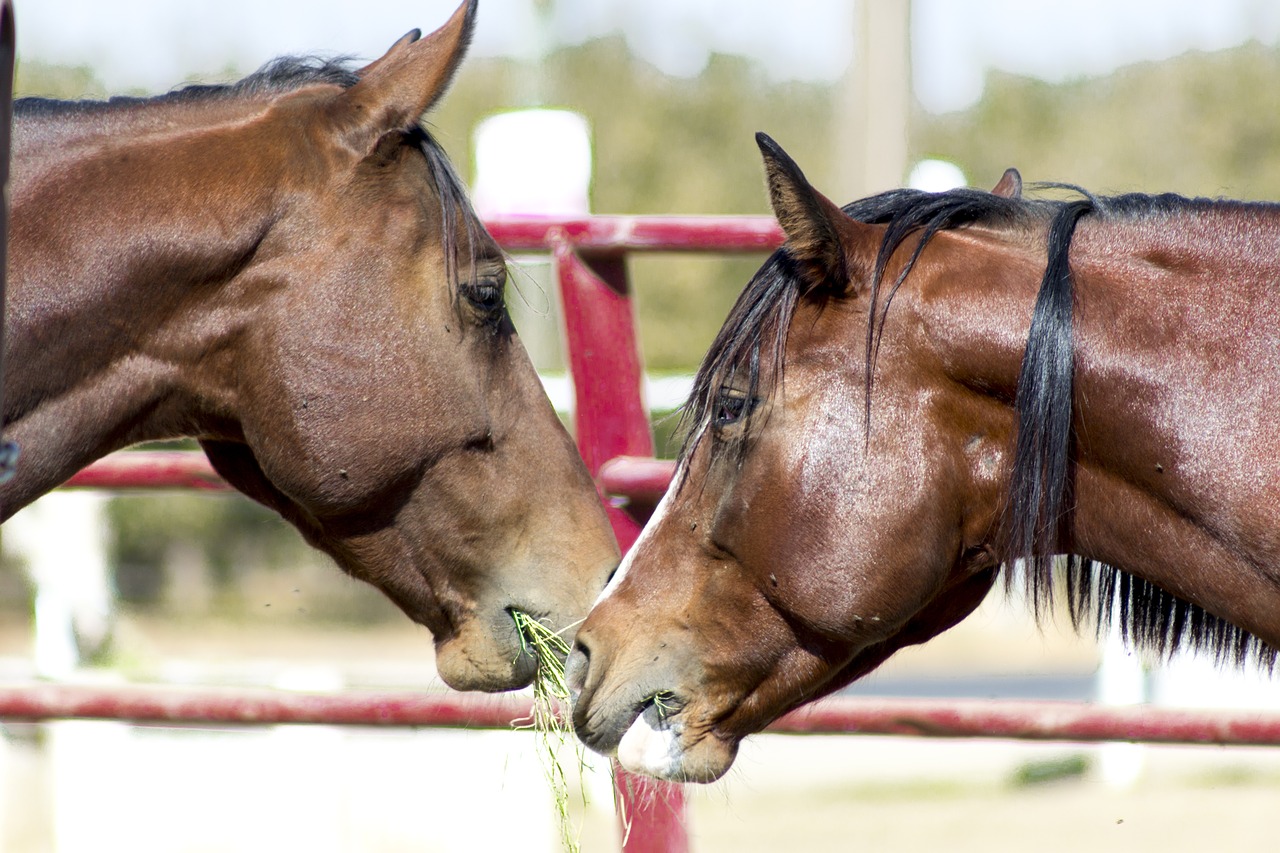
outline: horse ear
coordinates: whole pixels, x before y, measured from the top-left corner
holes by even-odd
[[[1019,171],[1015,168],[1009,168],[1004,173],[1002,177],[991,192],[995,195],[1012,199],[1020,199],[1022,195],[1022,180]]]
[[[844,295],[857,288],[857,283],[866,280],[867,270],[855,260],[860,256],[856,251],[863,243],[863,232],[870,229],[843,213],[840,208],[811,186],[794,160],[768,135],[757,132],[756,140],[763,156],[770,201],[776,217],[787,238],[786,248],[808,282],[810,292]]]
[[[387,132],[412,128],[447,89],[465,54],[473,33],[477,0],[466,0],[447,22],[425,38],[419,38],[420,31],[412,30],[400,39],[381,57],[356,73],[360,80],[343,94],[342,99],[358,128],[357,135],[367,146]]]
[[[388,62],[392,58],[399,54],[402,49],[419,41],[421,37],[421,29],[415,28],[408,32],[394,43],[383,56],[370,63],[356,73],[362,80],[377,74],[377,69]]]

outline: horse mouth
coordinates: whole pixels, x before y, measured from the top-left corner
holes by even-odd
[[[459,629],[435,641],[437,673],[450,688],[462,691],[503,692],[529,687],[547,666],[543,661],[562,667],[563,657],[557,662],[554,655],[548,652],[545,638],[539,637],[533,642],[522,624],[535,623],[541,626],[541,621],[523,611],[509,607],[487,614],[473,614],[465,620],[459,620]]]
[[[695,731],[685,716],[685,703],[669,692],[661,691],[643,702],[617,744],[616,755],[619,764],[627,771],[673,782],[711,782],[721,777],[729,769],[737,750],[737,741],[727,741],[712,730]]]
[[[517,663],[522,659],[533,664],[535,671],[535,680],[554,689],[557,696],[567,700],[569,692],[565,679],[565,662],[571,650],[570,641],[565,635],[571,636],[577,624],[570,625],[557,631],[547,625],[545,621],[524,610],[508,606],[507,611],[515,626],[520,648]]]

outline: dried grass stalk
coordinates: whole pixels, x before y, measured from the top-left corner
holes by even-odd
[[[586,759],[583,746],[574,735],[568,716],[569,689],[565,679],[564,660],[570,650],[568,643],[561,635],[532,617],[520,611],[512,612],[521,639],[522,651],[534,655],[537,664],[533,687],[533,707],[531,719],[517,728],[532,730],[536,735],[539,758],[555,801],[562,843],[567,853],[580,853],[580,829],[573,826],[569,811],[569,777],[559,757],[566,747],[572,750],[577,762],[579,780],[585,808],[586,786],[581,782]]]

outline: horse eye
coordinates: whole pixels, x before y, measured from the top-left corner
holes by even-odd
[[[715,410],[715,423],[718,428],[734,424],[748,413],[754,401],[739,391],[732,389],[722,389],[718,395]]]
[[[465,296],[472,305],[483,313],[491,314],[496,313],[502,308],[504,301],[504,283],[505,276],[494,275],[481,277],[467,284],[463,290]]]

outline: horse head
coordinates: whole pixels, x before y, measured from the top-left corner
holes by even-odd
[[[15,325],[9,336],[8,432],[24,446],[24,467],[2,496],[8,514],[94,458],[135,441],[181,436],[197,437],[217,470],[240,491],[276,510],[351,575],[375,585],[435,636],[439,674],[456,689],[501,690],[528,684],[536,667],[512,620],[517,609],[566,633],[583,617],[618,556],[593,482],[542,389],[505,309],[506,259],[474,214],[442,150],[419,121],[441,96],[462,60],[473,28],[475,1],[470,0],[441,29],[422,39],[415,30],[358,72],[279,61],[239,84],[131,102],[36,108],[20,128],[14,207]],[[49,341],[67,329],[77,332],[55,347]]]
[[[770,199],[788,240],[745,289],[699,370],[687,412],[690,432],[671,487],[584,624],[569,662],[574,725],[589,747],[616,756],[625,768],[683,782],[715,780],[731,765],[740,741],[787,711],[865,674],[903,646],[925,641],[972,612],[993,584],[998,563],[989,540],[999,505],[1003,414],[970,399],[963,388],[937,385],[938,359],[918,304],[929,297],[928,283],[900,293],[893,313],[885,315],[879,279],[892,280],[909,251],[879,256],[886,227],[857,221],[812,188],[786,152],[761,135]],[[913,279],[936,279],[927,256],[919,261]],[[869,323],[884,316],[884,336],[861,337]],[[1000,186],[1003,198],[1018,195],[1013,177]]]

